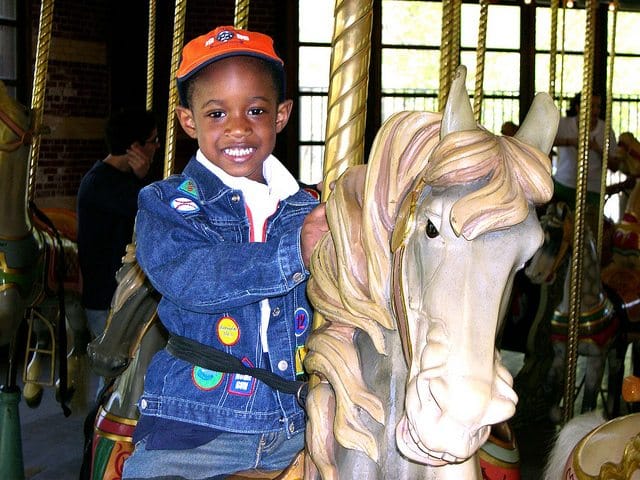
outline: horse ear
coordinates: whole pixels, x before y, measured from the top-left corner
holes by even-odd
[[[550,95],[546,93],[539,93],[535,97],[524,121],[514,136],[525,143],[538,149],[546,154],[549,153],[554,141],[557,132],[559,121],[559,112]]]
[[[440,131],[440,138],[442,139],[450,133],[460,131],[477,129],[476,123],[466,87],[466,75],[467,71],[465,65],[460,65],[456,70],[444,111]]]

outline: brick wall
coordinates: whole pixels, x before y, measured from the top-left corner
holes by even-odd
[[[75,197],[82,176],[96,160],[104,158],[106,151],[103,139],[104,122],[111,110],[123,105],[141,102],[140,106],[145,106],[147,31],[147,2],[140,0],[55,0],[52,37],[48,67],[43,119],[50,132],[42,136],[36,177],[35,196],[40,203],[49,203],[57,197]],[[174,9],[173,2],[157,1],[158,23],[156,31],[156,73],[154,77],[154,109],[160,117],[162,133],[166,124],[171,42]],[[185,25],[185,41],[202,34],[221,24],[234,24],[234,0],[189,0]],[[249,27],[269,34],[277,38],[281,27],[279,17],[282,6],[282,0],[253,0],[249,14]],[[193,152],[195,144],[179,132],[176,149],[175,170],[180,170]],[[31,0],[32,57],[35,57],[40,6],[40,0]],[[158,179],[162,174],[163,152],[159,151],[153,172]]]

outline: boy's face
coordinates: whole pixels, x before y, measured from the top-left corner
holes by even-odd
[[[237,56],[218,61],[203,70],[194,81],[189,109],[181,106],[176,107],[177,116],[185,132],[191,137],[197,139],[199,147],[207,159],[230,175],[237,177],[245,177],[258,182],[265,182],[262,169],[264,160],[271,154],[275,145],[276,135],[286,126],[291,110],[292,104],[291,100],[278,104],[278,94],[275,90],[270,76],[260,60],[251,57]]]

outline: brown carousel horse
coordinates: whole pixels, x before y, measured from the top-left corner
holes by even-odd
[[[554,138],[558,114],[549,96],[538,96],[518,135],[512,138],[497,137],[476,125],[464,84],[466,70],[462,66],[455,79],[444,115],[424,112],[404,112],[393,116],[379,131],[368,165],[349,168],[337,182],[327,207],[331,233],[318,245],[312,263],[311,300],[326,321],[309,339],[305,366],[320,379],[311,389],[307,404],[308,420],[307,446],[301,458],[278,478],[301,478],[304,464],[304,478],[347,479],[357,470],[362,478],[462,478],[481,479],[480,463],[476,455],[489,436],[490,426],[510,418],[518,401],[511,387],[512,380],[495,349],[495,336],[505,309],[514,274],[534,253],[543,239],[533,204],[548,201],[552,191],[548,151]],[[88,347],[93,369],[109,377],[127,368],[114,387],[117,403],[110,396],[95,423],[93,478],[118,477],[131,448],[131,432],[139,414],[135,406],[148,360],[165,343],[161,333],[147,344],[142,332],[152,323],[157,299],[133,258],[132,247],[118,276],[120,280],[105,333]],[[138,361],[129,364],[133,352],[138,352]],[[135,324],[135,332],[125,330]]]
[[[62,235],[51,220],[33,204],[29,205],[27,196],[29,144],[33,134],[31,113],[9,96],[4,84],[0,81],[0,346],[10,345],[9,358],[0,359],[7,368],[7,375],[3,388],[3,392],[11,392],[18,401],[20,395],[16,379],[16,356],[23,346],[17,345],[19,328],[24,317],[29,318],[29,339],[33,331],[37,339],[35,346],[30,343],[26,346],[24,398],[29,406],[38,406],[44,385],[53,385],[56,363],[59,369],[58,398],[66,415],[70,414],[68,403],[70,392],[88,383],[88,378],[81,379],[77,386],[73,368],[81,368],[87,343],[89,339],[85,316],[79,300],[79,275],[77,267],[77,251],[75,243]],[[67,360],[66,320],[72,328],[73,347]],[[0,473],[6,473],[14,459],[0,454]],[[43,375],[46,366],[47,361],[49,375]],[[16,476],[22,476],[24,472],[15,472]]]

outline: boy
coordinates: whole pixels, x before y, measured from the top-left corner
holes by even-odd
[[[311,327],[311,308],[305,292],[310,255],[316,243],[328,229],[324,209],[310,193],[300,189],[298,183],[277,159],[271,155],[277,134],[286,126],[293,102],[284,98],[283,62],[274,52],[272,39],[262,34],[225,27],[220,27],[186,44],[176,79],[181,103],[175,112],[187,135],[198,140],[199,149],[181,174],[151,185],[141,191],[136,225],[138,262],[162,296],[157,313],[173,339],[194,340],[203,345],[190,353],[227,352],[248,368],[260,367],[291,381],[303,375],[301,360],[305,341]],[[223,478],[232,473],[245,470],[274,471],[284,469],[304,446],[305,416],[295,396],[275,390],[253,376],[210,369],[178,358],[166,349],[156,354],[145,376],[145,390],[139,402],[141,416],[134,435],[135,451],[125,464],[122,478]]]

